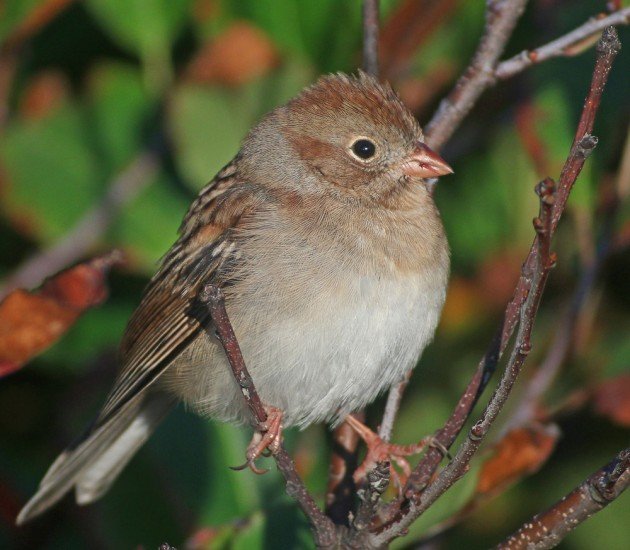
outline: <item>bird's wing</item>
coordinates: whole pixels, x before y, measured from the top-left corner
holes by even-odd
[[[236,228],[265,200],[259,188],[239,180],[234,161],[220,172],[200,193],[180,226],[180,237],[163,259],[161,267],[151,281],[138,307],[129,322],[120,349],[122,368],[94,427],[102,425],[139,393],[153,384],[165,370],[179,351],[189,343],[208,320],[209,315],[195,300],[203,285],[209,282],[223,283],[226,267],[238,259],[238,252],[234,240]]]
[[[55,503],[75,485],[78,503],[87,503],[101,496],[134,453],[144,442],[163,417],[174,405],[174,397],[159,392],[145,393],[169,365],[177,352],[189,342],[208,320],[204,308],[194,308],[198,290],[208,281],[220,285],[229,281],[230,269],[238,257],[234,236],[238,228],[264,200],[259,189],[240,180],[232,163],[226,167],[201,193],[193,204],[180,229],[180,237],[164,258],[161,268],[152,280],[138,308],[131,319],[121,346],[122,369],[100,415],[83,437],[61,454],[49,469],[35,494],[19,514],[17,522],[21,524],[40,514]]]

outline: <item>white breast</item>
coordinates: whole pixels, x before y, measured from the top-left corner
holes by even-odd
[[[245,268],[234,286],[228,289],[228,311],[249,370],[263,402],[284,410],[285,425],[305,426],[313,422],[337,420],[369,403],[381,392],[400,380],[416,363],[422,351],[433,335],[444,300],[448,263],[448,254],[445,245],[425,270],[400,275],[391,264],[372,268],[347,252],[347,246],[340,252],[323,243],[294,238],[295,231],[274,231],[272,239],[249,239],[243,249]],[[248,415],[222,350],[215,340],[203,334],[176,360],[166,381],[182,397],[201,413],[227,421],[244,420]],[[365,248],[367,254],[374,250],[374,242]],[[354,253],[360,255],[362,246],[359,242]]]

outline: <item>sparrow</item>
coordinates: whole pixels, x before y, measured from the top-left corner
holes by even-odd
[[[280,412],[283,427],[304,427],[320,421],[336,425],[353,411],[360,410],[410,372],[434,334],[445,298],[449,268],[449,251],[443,226],[425,179],[453,172],[443,159],[426,145],[418,122],[389,85],[361,72],[324,76],[286,104],[270,112],[249,132],[235,158],[199,193],[182,222],[177,241],[165,255],[128,324],[120,348],[120,371],[101,411],[84,436],[56,459],[42,480],[36,493],[18,515],[18,525],[38,516],[74,488],[77,503],[83,505],[100,498],[161,421],[181,401],[202,416],[221,421],[253,425],[253,421],[218,338],[206,327],[213,322],[198,297],[208,283],[223,289],[226,308],[257,391],[268,409]]]

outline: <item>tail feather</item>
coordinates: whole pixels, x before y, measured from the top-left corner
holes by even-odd
[[[115,478],[156,427],[159,422],[174,405],[172,399],[162,394],[155,394],[147,396],[141,394],[127,403],[109,420],[104,424],[96,427],[77,445],[61,454],[49,469],[41,482],[37,492],[19,513],[16,523],[21,525],[39,515],[58,501],[76,485],[77,503],[84,504],[95,500],[107,490]]]
[[[144,404],[141,410],[118,438],[93,462],[84,469],[77,480],[75,490],[77,504],[81,505],[90,503],[100,498],[109,488],[130,460],[151,435],[157,426],[171,410],[173,406],[173,401],[161,396],[161,399],[154,399]]]

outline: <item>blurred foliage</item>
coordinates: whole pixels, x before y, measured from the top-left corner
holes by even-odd
[[[205,421],[179,410],[169,418],[99,503],[79,510],[69,497],[43,518],[18,531],[12,521],[55,455],[84,429],[109,388],[115,369],[115,348],[144,285],[176,235],[177,226],[193,196],[238,150],[239,142],[258,118],[326,71],[351,71],[361,62],[360,0],[238,0],[7,0],[0,5],[0,278],[8,277],[21,262],[61,240],[99,202],[112,184],[141,153],[150,151],[161,159],[158,175],[148,174],[138,194],[125,204],[92,250],[93,255],[120,246],[131,260],[112,277],[110,300],[85,315],[58,344],[0,385],[0,548],[156,548],[163,540],[182,548],[302,548],[311,545],[307,523],[285,494],[277,472],[259,477],[227,468],[242,462],[248,431]],[[397,441],[411,442],[441,426],[488,343],[532,239],[531,219],[538,210],[533,185],[545,175],[557,176],[568,150],[595,58],[591,50],[577,57],[550,61],[488,92],[443,152],[457,173],[439,184],[436,195],[452,248],[453,270],[449,298],[435,343],[426,352],[406,394],[395,435]],[[611,77],[595,129],[601,141],[580,178],[555,245],[560,259],[542,306],[527,371],[540,363],[602,233],[605,203],[615,185],[627,133],[630,80],[628,52],[622,50]],[[562,433],[556,451],[542,470],[490,502],[442,538],[444,548],[486,548],[564,494],[627,443],[628,431],[586,406],[558,417]],[[630,206],[620,206],[612,231],[623,245],[611,252],[579,319],[575,342],[562,374],[546,400],[551,409],[575,391],[588,391],[602,380],[628,371],[630,318]],[[483,26],[483,2],[453,1],[416,42],[421,45],[410,58],[395,60],[405,67],[393,82],[424,122],[471,57]],[[508,54],[541,44],[571,29],[605,7],[605,1],[533,0],[510,44]],[[627,548],[630,511],[627,494],[563,541],[564,548]],[[325,490],[330,437],[324,426],[315,426],[302,433],[287,433],[287,442],[310,489],[320,498]],[[395,547],[402,547],[462,506],[475,488],[480,458],[467,478],[441,499]],[[381,1],[385,25],[401,4],[395,0]],[[383,400],[373,406],[368,415],[376,423]],[[625,49],[630,43],[630,32],[619,29]]]

